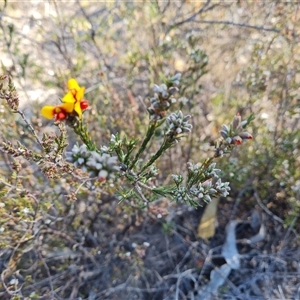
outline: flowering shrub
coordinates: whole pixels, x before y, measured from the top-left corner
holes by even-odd
[[[31,125],[32,131],[46,155],[28,149],[20,143],[17,148],[9,142],[2,142],[2,151],[15,157],[22,156],[27,160],[34,161],[41,166],[42,171],[50,178],[57,178],[65,173],[74,172],[74,168],[80,168],[83,172],[87,172],[91,178],[97,178],[99,182],[109,182],[117,187],[120,201],[127,199],[136,199],[141,206],[147,205],[159,197],[163,196],[175,201],[185,202],[196,207],[211,201],[212,197],[227,196],[230,190],[229,182],[224,182],[218,177],[221,170],[217,169],[214,160],[231,151],[234,146],[241,145],[243,141],[252,139],[252,135],[244,130],[254,117],[250,116],[248,120],[242,121],[240,114],[235,115],[231,126],[223,125],[220,133],[222,137],[215,142],[215,153],[213,157],[208,158],[202,163],[188,163],[188,171],[186,180],[182,174],[171,175],[174,184],[156,187],[153,182],[158,173],[155,163],[169,148],[174,147],[191,132],[190,115],[184,115],[181,111],[171,112],[177,101],[176,94],[179,90],[181,74],[176,74],[161,85],[154,85],[154,95],[150,100],[150,104],[148,108],[149,116],[149,121],[146,135],[140,145],[137,139],[125,137],[120,138],[119,134],[112,134],[109,145],[97,145],[90,136],[88,128],[84,121],[83,114],[89,106],[87,100],[83,99],[85,88],[80,86],[74,78],[68,81],[68,92],[62,99],[62,104],[55,106],[44,106],[41,110],[41,114],[48,119],[53,119],[61,134],[55,137],[44,136],[41,141]],[[1,96],[13,111],[22,114],[18,107],[18,98],[11,80],[8,76],[3,75],[1,86]],[[70,126],[83,142],[81,146],[74,145],[71,152],[66,152],[66,160],[63,159],[68,137],[64,125]],[[148,147],[159,128],[163,128],[162,140],[156,152],[150,155],[146,155]],[[126,178],[129,187],[118,188],[118,183],[122,178]],[[30,122],[23,117],[29,126]],[[56,146],[52,145],[54,140]]]
[[[0,204],[0,214],[4,216],[0,221],[1,248],[6,249],[0,256],[8,254],[8,267],[2,271],[3,287],[6,293],[13,296],[18,293],[19,280],[15,275],[16,266],[21,263],[28,267],[22,258],[28,244],[30,248],[39,243],[38,236],[52,234],[61,235],[61,243],[70,242],[75,246],[75,242],[66,234],[56,229],[66,216],[72,219],[72,229],[86,231],[87,226],[94,226],[85,219],[84,212],[89,210],[97,212],[96,207],[101,206],[104,195],[117,195],[120,205],[128,205],[135,209],[147,208],[161,218],[168,213],[162,208],[155,208],[155,200],[168,199],[172,201],[197,207],[212,201],[214,197],[228,196],[230,190],[229,183],[221,180],[221,170],[216,167],[216,159],[230,152],[234,148],[253,137],[244,128],[253,120],[252,115],[244,122],[239,114],[235,116],[231,125],[223,125],[220,132],[221,137],[215,141],[214,155],[199,163],[187,162],[187,170],[177,174],[170,174],[167,184],[157,183],[160,173],[159,162],[167,153],[169,149],[177,147],[192,132],[191,116],[175,108],[182,103],[183,96],[179,99],[175,96],[180,90],[180,74],[175,74],[160,85],[154,85],[153,91],[154,96],[150,98],[147,109],[149,116],[146,125],[146,133],[142,141],[135,137],[129,137],[125,134],[110,134],[110,141],[105,145],[99,145],[92,137],[85,116],[89,114],[88,101],[83,98],[85,87],[80,87],[75,79],[69,79],[66,94],[61,100],[62,104],[43,106],[40,112],[43,117],[50,120],[57,129],[55,134],[44,133],[41,137],[19,106],[19,99],[11,77],[3,74],[0,79],[0,98],[5,101],[11,111],[20,115],[35,142],[36,147],[28,147],[24,142],[4,140],[0,146],[2,152],[14,158],[12,178],[3,178],[0,174],[0,182],[4,187]],[[48,188],[43,179],[37,172],[35,176],[40,185],[39,192],[31,192],[27,182],[19,175],[22,169],[21,163],[33,163],[53,185]],[[72,146],[71,150],[67,151],[72,131],[80,138]],[[116,249],[117,256],[125,260],[129,252],[125,254]],[[139,252],[139,247],[135,246],[138,257],[145,256],[145,250]],[[8,252],[11,244],[23,254],[18,256],[19,251]],[[31,273],[29,272],[25,283],[30,285]],[[63,201],[56,200],[62,192],[65,196]],[[154,139],[156,148],[154,152],[150,151]],[[93,245],[97,245],[95,237],[90,239]],[[11,225],[17,234],[11,235]],[[44,263],[44,258],[40,255],[40,260]],[[77,206],[78,213],[73,209]],[[15,181],[15,186],[10,183]],[[84,201],[80,200],[83,195]]]
[[[154,201],[164,198],[197,207],[210,202],[214,197],[227,196],[230,190],[229,182],[222,182],[220,176],[221,170],[216,168],[214,160],[228,153],[235,147],[241,145],[243,140],[253,139],[251,135],[243,129],[252,121],[252,116],[243,122],[240,115],[236,115],[231,126],[222,125],[221,138],[215,142],[215,151],[213,156],[208,158],[202,163],[187,162],[187,174],[170,174],[169,183],[156,185],[156,179],[159,175],[159,169],[156,164],[166,153],[171,148],[176,146],[192,132],[191,115],[186,115],[180,110],[173,111],[176,104],[182,102],[175,96],[180,88],[180,74],[176,74],[159,86],[154,84],[154,93],[147,108],[149,115],[146,134],[141,142],[135,137],[122,136],[118,133],[111,135],[109,145],[98,145],[91,136],[84,116],[89,113],[87,100],[83,99],[85,88],[80,86],[75,79],[68,80],[68,90],[61,100],[62,104],[42,107],[40,113],[47,119],[53,120],[53,124],[57,127],[59,133],[51,135],[44,132],[42,138],[19,107],[19,98],[10,76],[4,75],[0,77],[0,98],[4,100],[11,111],[19,114],[27,125],[30,133],[34,138],[38,147],[27,147],[24,143],[5,140],[0,145],[2,152],[20,161],[14,161],[12,178],[8,179],[0,177],[0,182],[5,187],[0,204],[0,213],[5,217],[0,220],[0,235],[4,237],[0,243],[1,248],[9,249],[9,245],[16,245],[15,249],[26,251],[26,244],[37,243],[36,235],[52,233],[62,234],[65,241],[71,240],[68,236],[53,229],[52,222],[56,228],[59,218],[47,213],[54,209],[54,215],[59,216],[59,209],[69,216],[75,213],[73,208],[77,201],[77,192],[84,187],[95,192],[91,202],[92,207],[102,204],[96,201],[99,194],[117,194],[119,202],[128,201],[133,208],[148,208],[161,217],[167,213],[153,207]],[[62,188],[57,188],[57,182],[50,191],[43,184],[38,196],[29,191],[25,182],[18,179],[21,168],[20,159],[34,163],[49,180],[60,180]],[[11,295],[17,295],[19,280],[13,274],[21,256],[12,252],[9,261],[9,267],[2,272],[5,291]],[[66,151],[69,139],[68,127],[80,138],[80,146],[76,142],[70,151]],[[156,151],[152,154],[149,149],[156,135],[160,137]],[[80,228],[80,223],[87,221],[79,215],[73,220],[73,228]],[[56,193],[59,194],[64,191],[66,203],[54,201]],[[85,212],[87,200],[79,202],[78,211]],[[9,228],[13,225],[18,233],[11,236]],[[9,181],[17,180],[15,188]],[[69,182],[64,179],[69,176],[74,178]],[[78,179],[76,191],[70,187],[76,184]],[[120,257],[124,259],[127,257],[119,253]],[[50,193],[51,200],[47,202]],[[136,254],[141,255],[138,249]]]

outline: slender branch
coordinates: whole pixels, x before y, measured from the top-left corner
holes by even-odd
[[[241,27],[249,28],[259,30],[267,31],[272,32],[279,33],[282,32],[278,29],[274,28],[270,28],[262,26],[259,26],[241,23],[237,23],[229,21],[225,21],[207,20],[190,20],[190,22],[207,24],[211,24],[226,25]],[[177,23],[172,26],[177,26],[181,25],[181,22]]]
[[[211,0],[207,0],[203,6],[195,13],[193,14],[189,17],[174,24],[169,27],[169,31],[170,30],[177,27],[189,22],[199,23],[208,24],[213,24],[228,25],[242,27],[272,32],[280,33],[281,31],[275,28],[270,28],[262,26],[257,26],[248,24],[231,22],[232,21],[226,21],[206,20],[195,20],[197,16],[203,13],[213,9],[220,4],[216,3],[211,5],[212,6],[207,6],[210,4]]]
[[[282,224],[285,222],[280,218],[274,214],[264,205],[259,196],[256,190],[254,193],[254,196],[256,200],[259,205],[264,211],[278,222]]]
[[[95,24],[92,20],[91,16],[87,14],[87,13],[82,5],[79,0],[77,0],[77,3],[83,15],[90,24],[91,27],[90,36],[93,43],[97,52],[98,66],[102,69],[103,67],[100,61],[101,60],[102,61],[104,66],[110,70],[111,68],[107,63],[104,57],[103,52],[99,46],[96,40],[97,28],[95,28]],[[86,94],[87,93],[89,92],[91,88],[90,88],[86,90]],[[112,10],[112,9],[108,11],[108,16]],[[101,25],[98,24],[96,25],[101,27]],[[96,86],[100,85],[102,83],[95,85]],[[103,11],[105,12],[106,10],[104,9]],[[102,21],[104,18],[104,16],[101,17],[103,18]],[[94,87],[93,85],[92,89]]]
[[[137,185],[138,185],[148,190],[152,191],[154,189],[145,184],[139,181],[138,180]]]
[[[23,286],[22,284],[20,287],[20,288],[13,291],[12,292],[11,287],[8,287],[5,282],[6,277],[10,276],[11,275],[10,273],[10,269],[5,269],[1,274],[1,278],[2,284],[7,294],[9,294],[11,296],[15,296],[22,290]],[[9,274],[10,275],[6,275],[7,271]],[[16,284],[15,285],[16,287]]]
[[[144,165],[138,175],[142,174],[143,172],[144,171],[150,166],[160,157],[163,152],[169,148],[172,144],[169,144],[165,138],[163,142],[163,143],[159,149],[151,158],[146,165]]]
[[[28,121],[24,114],[21,110],[17,110],[16,113],[18,113],[22,118],[30,130],[31,132],[34,136],[38,144],[41,146],[42,150],[44,150],[43,144],[42,143],[34,129],[30,122]]]
[[[44,267],[46,271],[48,277],[48,281],[50,286],[51,291],[51,295],[53,298],[55,294],[53,284],[51,277],[50,271],[48,266],[43,257],[41,253],[42,250],[40,248],[37,253],[38,253],[38,256]]]
[[[146,134],[146,138],[143,141],[143,142],[136,155],[134,159],[129,168],[130,169],[132,169],[138,160],[141,154],[145,149],[148,143],[152,137],[155,131],[156,127],[156,122],[149,124],[149,126]]]
[[[149,200],[148,202],[148,199],[145,198],[144,194],[143,194],[141,189],[139,185],[137,184],[138,183],[134,184],[134,189],[144,202],[148,207]]]
[[[185,23],[194,21],[196,17],[204,12],[206,12],[213,9],[214,8],[220,4],[216,3],[208,7],[209,3],[210,5],[211,0],[207,0],[205,4],[195,13],[193,14],[189,17],[188,18],[178,22],[170,26],[170,30],[171,29],[175,27],[183,25]]]

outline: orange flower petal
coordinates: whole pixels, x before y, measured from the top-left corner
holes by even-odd
[[[45,106],[41,109],[41,113],[44,117],[48,119],[52,119],[54,116],[55,112],[54,109],[55,111],[55,106]]]

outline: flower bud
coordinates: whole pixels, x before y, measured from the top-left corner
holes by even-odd
[[[88,108],[89,106],[89,104],[87,100],[84,99],[80,101],[80,106],[82,110],[84,110]]]
[[[234,118],[232,125],[233,129],[236,129],[240,126],[241,122],[241,117],[239,113],[238,112]]]
[[[168,91],[170,95],[174,95],[178,90],[178,88],[176,87],[170,87]]]
[[[246,132],[243,132],[239,134],[240,138],[244,139],[242,140],[247,139],[253,139],[253,137],[250,133]]]
[[[244,128],[248,123],[248,122],[249,121],[245,120],[241,122],[240,127]]]
[[[181,73],[176,73],[171,79],[172,81],[179,80],[180,80],[181,76]]]
[[[105,170],[101,170],[98,175],[99,179],[99,181],[103,182],[104,181],[105,181],[108,175],[108,172]]]
[[[224,131],[225,130],[220,130],[221,137],[222,136],[225,140],[228,136],[228,132]]]
[[[232,138],[228,137],[227,136],[226,141],[229,145],[230,144],[232,143]]]
[[[211,198],[208,194],[204,195],[203,200],[203,201],[207,203],[211,202]]]
[[[229,129],[227,125],[223,124],[221,128],[222,128],[222,132],[223,130],[227,135],[229,133]]]
[[[158,93],[161,92],[161,88],[156,84],[154,84],[153,88],[154,92]]]
[[[0,75],[0,89],[4,92],[6,92],[8,90],[9,86],[9,79],[8,75]]]
[[[241,145],[243,141],[241,137],[239,136],[234,136],[232,139],[232,143],[237,145]]]

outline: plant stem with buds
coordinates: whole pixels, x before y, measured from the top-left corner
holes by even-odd
[[[139,158],[142,152],[145,150],[148,143],[152,137],[154,133],[157,126],[156,125],[157,122],[152,122],[148,127],[148,128],[145,139],[144,139],[142,144],[139,149],[136,155],[129,168],[130,169],[132,169],[135,165]]]
[[[88,150],[93,151],[97,151],[95,152],[101,153],[100,149],[99,151],[95,144],[92,140],[89,134],[87,126],[84,126],[81,120],[78,125],[75,128],[74,126],[74,131],[81,139],[83,143],[87,146]]]

